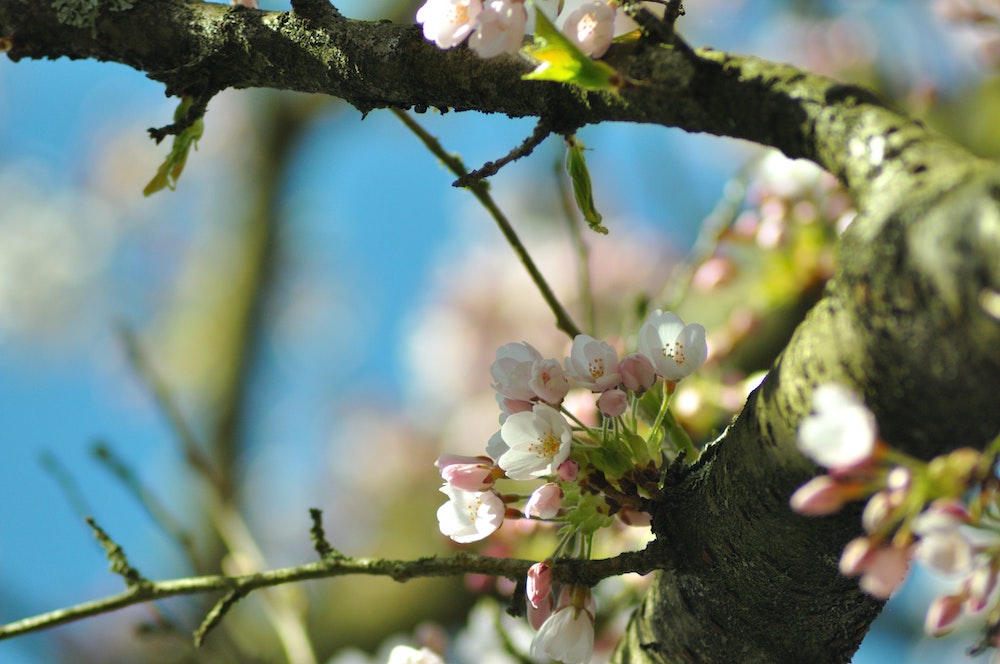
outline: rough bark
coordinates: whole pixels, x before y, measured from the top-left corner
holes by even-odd
[[[297,12],[265,12],[185,0],[135,1],[128,10],[103,9],[92,28],[62,24],[51,1],[0,0],[0,38],[9,38],[11,58],[93,58],[124,63],[167,85],[167,93],[207,97],[224,88],[261,87],[340,96],[363,111],[384,106],[468,110],[545,118],[557,131],[608,120],[648,123],[751,140],[817,162],[844,180],[862,212],[842,239],[838,274],[735,423],[689,472],[676,476],[653,521],[664,570],[635,618],[618,657],[622,662],[843,662],[853,653],[880,607],[837,573],[839,549],[859,529],[856,512],[823,519],[804,519],[787,508],[788,494],[817,470],[795,451],[794,434],[816,384],[834,379],[857,389],[876,413],[884,438],[904,450],[924,458],[962,445],[980,446],[1000,430],[1000,336],[995,295],[1000,288],[1000,173],[992,163],[980,160],[885,106],[867,92],[782,65],[709,50],[692,51],[652,43],[615,47],[606,60],[638,83],[619,94],[586,93],[561,85],[520,80],[528,65],[513,56],[484,61],[462,48],[442,51],[425,42],[415,26],[349,21],[319,2],[292,2]]]

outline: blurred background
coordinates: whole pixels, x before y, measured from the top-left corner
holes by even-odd
[[[413,557],[451,550],[437,530],[438,478],[431,464],[442,450],[475,455],[498,426],[488,367],[499,344],[526,339],[548,356],[564,357],[566,341],[489,217],[389,111],[361,114],[335,99],[266,91],[226,91],[211,102],[204,133],[175,191],[141,195],[170,148],[151,142],[145,129],[169,124],[177,102],[141,74],[118,65],[89,62],[12,62],[0,57],[0,501],[0,623],[122,591],[83,517],[92,515],[146,577],[154,579],[268,568],[312,561],[308,508],[322,508],[329,542],[349,555]],[[656,127],[608,125],[582,129],[599,209],[612,233],[607,238],[584,231],[590,280],[581,279],[577,220],[566,204],[561,142],[554,137],[492,179],[492,191],[570,312],[599,336],[628,336],[643,306],[673,307],[710,328],[711,363],[676,399],[683,423],[702,441],[724,426],[831,274],[835,234],[853,216],[852,203],[827,175],[748,145]],[[768,57],[875,88],[897,105],[987,157],[1000,150],[997,2],[884,0],[702,0],[690,2],[680,30],[691,43]],[[253,596],[241,603],[197,652],[189,638],[215,598],[187,598],[138,607],[0,644],[0,662],[384,662],[387,638],[435,644],[462,625],[477,598],[510,591],[479,579],[391,581],[358,578],[320,581]],[[885,611],[854,661],[963,662],[974,628],[943,641],[922,638],[923,610],[942,584],[918,571]],[[500,157],[532,133],[533,122],[486,115],[427,112],[415,117],[471,168]],[[420,2],[340,0],[336,6],[348,17],[410,22]],[[497,618],[480,603],[452,649],[483,653]],[[610,644],[624,619],[607,618],[603,641]],[[502,536],[489,552],[510,553]],[[274,1],[261,8],[286,11],[289,3]],[[641,546],[641,534],[619,544]]]

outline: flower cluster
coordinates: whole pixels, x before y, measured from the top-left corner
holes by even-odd
[[[838,511],[846,502],[868,498],[862,516],[863,535],[849,542],[841,555],[840,570],[846,576],[859,576],[862,590],[884,600],[902,583],[913,560],[959,580],[957,591],[935,598],[926,615],[925,632],[936,637],[950,632],[963,615],[980,613],[992,604],[987,631],[982,647],[1000,645],[1000,602],[994,594],[1000,569],[1000,483],[994,470],[1000,447],[1000,438],[985,452],[963,447],[924,463],[890,448],[877,434],[875,417],[855,395],[838,384],[819,385],[813,395],[814,413],[803,421],[798,431],[799,450],[830,472],[811,479],[790,497],[792,509],[806,515],[824,515]]]
[[[511,343],[498,348],[491,372],[500,412],[500,429],[487,443],[485,456],[441,455],[436,465],[445,483],[440,490],[449,498],[437,511],[440,531],[458,543],[469,543],[484,539],[501,527],[505,519],[519,518],[561,525],[556,556],[589,556],[595,532],[618,519],[628,525],[649,525],[648,505],[659,493],[660,470],[665,455],[698,452],[670,412],[669,403],[675,384],[702,366],[707,357],[706,331],[700,324],[686,324],[674,313],[656,310],[649,315],[637,333],[638,351],[621,358],[614,345],[584,334],[577,335],[564,362],[545,357],[529,343]],[[538,629],[532,647],[533,654],[565,662],[587,662],[593,650],[595,606],[590,588],[571,586],[552,591],[551,560],[534,565],[528,577],[528,613],[531,624]],[[501,492],[496,483],[508,480],[537,483],[529,492]],[[649,422],[639,421],[640,403],[649,398],[657,415]],[[589,393],[589,406],[574,408],[568,404]]]
[[[520,50],[524,37],[532,28],[524,0],[427,0],[416,13],[416,21],[422,25],[425,38],[443,49],[453,48],[467,40],[470,48],[483,58],[490,58],[504,53],[515,54]],[[567,38],[589,56],[599,58],[606,52],[615,36],[634,30],[637,25],[617,10],[617,3],[613,0],[568,0],[559,3],[561,10],[555,23]],[[549,4],[539,1],[536,5]]]

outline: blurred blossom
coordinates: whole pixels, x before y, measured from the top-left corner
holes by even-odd
[[[19,341],[69,341],[107,324],[116,311],[104,305],[102,297],[106,290],[110,264],[123,233],[123,224],[102,199],[87,192],[64,188],[58,191],[43,191],[39,183],[40,178],[29,175],[32,169],[16,165],[0,173],[0,321],[0,341],[6,336]]]

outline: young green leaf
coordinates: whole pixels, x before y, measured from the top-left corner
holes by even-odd
[[[174,137],[171,150],[165,161],[161,164],[156,174],[143,190],[144,196],[148,196],[166,187],[173,190],[184,168],[191,146],[196,147],[197,141],[201,138],[204,129],[203,118],[201,116],[182,132]],[[179,121],[186,116],[193,101],[190,97],[184,97],[180,103],[174,115],[175,121]]]
[[[536,69],[522,77],[523,79],[546,80],[569,83],[588,90],[618,92],[624,84],[625,78],[606,63],[593,60],[557,29],[541,10],[536,7],[536,28],[534,44],[523,49],[526,54],[540,63]]]
[[[566,156],[566,168],[572,184],[575,199],[578,207],[591,230],[603,234],[608,234],[608,229],[601,224],[602,216],[596,209],[593,198],[592,185],[584,154],[584,145],[573,137],[567,137],[566,142],[567,151]]]

